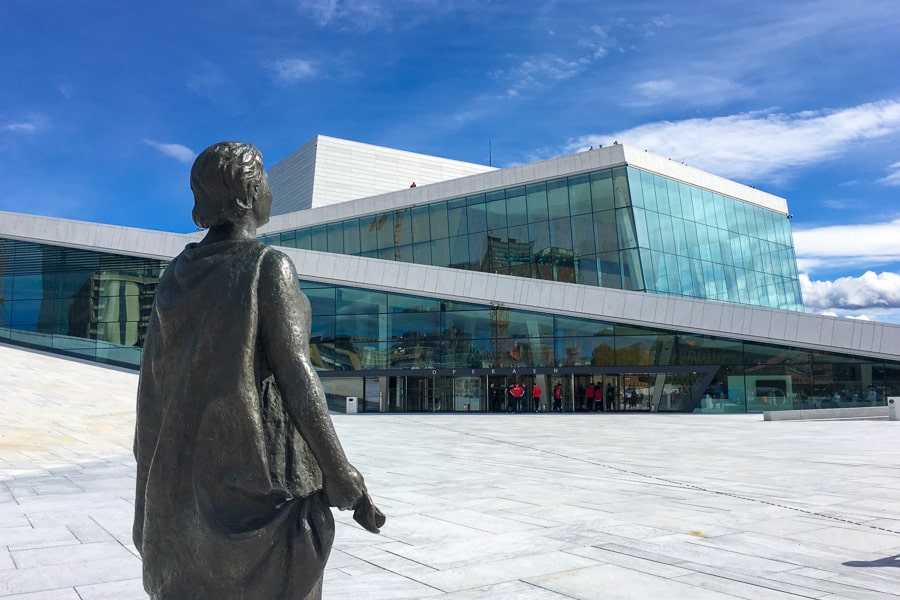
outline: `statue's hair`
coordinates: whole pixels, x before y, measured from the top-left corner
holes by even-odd
[[[192,167],[190,177],[190,186],[194,196],[195,202],[192,214],[193,221],[200,227],[210,228],[236,222],[244,216],[252,207],[265,174],[261,152],[252,144],[233,142],[221,142],[212,145],[204,150],[196,159]]]

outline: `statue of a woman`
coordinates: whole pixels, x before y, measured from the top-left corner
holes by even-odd
[[[200,153],[191,171],[195,223],[210,230],[202,241],[190,244],[171,263],[159,283],[143,351],[138,396],[134,453],[138,464],[133,539],[143,559],[144,586],[152,599],[320,599],[322,576],[335,534],[330,506],[354,510],[357,521],[376,533],[385,518],[371,502],[361,474],[348,462],[328,414],[323,388],[309,360],[310,306],[299,289],[296,273],[287,256],[255,240],[256,228],[268,221],[272,199],[259,151],[252,145],[223,141]]]

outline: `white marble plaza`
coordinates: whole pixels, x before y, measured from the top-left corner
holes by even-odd
[[[498,599],[507,600],[737,598],[760,600],[784,598],[867,599],[900,597],[900,423],[887,421],[763,423],[761,415],[470,415],[339,415],[334,418],[350,458],[366,476],[372,494],[389,517],[382,535],[371,535],[355,525],[346,513],[338,514],[337,538],[325,578],[326,599]],[[145,599],[140,582],[140,562],[130,541],[135,466],[130,453],[137,374],[0,346],[0,598],[20,600]]]

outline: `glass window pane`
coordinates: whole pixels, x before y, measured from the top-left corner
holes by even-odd
[[[430,265],[432,260],[431,249],[431,242],[426,241],[411,245],[412,251],[412,256],[413,262],[417,263],[417,264]]]
[[[549,219],[548,211],[546,185],[543,181],[542,183],[528,185],[526,188],[526,198],[528,217],[529,223]]]
[[[598,254],[618,249],[617,229],[615,211],[612,210],[594,214],[593,222],[595,230],[595,243]]]
[[[594,229],[593,224],[589,215],[583,215],[571,218],[571,226],[573,246],[576,256],[591,255],[595,254]]]
[[[337,314],[375,314],[387,312],[387,294],[383,292],[342,287],[337,289],[336,294],[336,309]]]
[[[571,215],[579,215],[592,212],[591,193],[588,173],[582,175],[574,176],[568,178],[570,209]]]
[[[311,240],[311,250],[327,252],[327,245],[326,228],[323,224],[315,227],[310,230]]]
[[[450,258],[450,266],[457,268],[469,269],[469,253],[468,236],[460,236],[458,237],[449,238]]]
[[[654,179],[652,174],[642,171],[641,170],[640,176],[642,187],[642,193],[644,201],[644,205],[647,210],[658,212],[658,203],[656,199],[656,191]]]
[[[629,248],[633,248],[637,246],[637,240],[635,232],[635,227],[631,217],[631,208],[616,209],[617,229],[620,249]]]
[[[549,217],[551,218],[569,217],[569,212],[568,187],[566,179],[559,179],[547,182]]]
[[[529,239],[532,243],[533,253],[536,255],[550,247],[550,235],[549,222],[544,221],[534,222],[529,223]]]
[[[628,193],[628,181],[626,169],[625,167],[619,167],[614,169],[613,170],[613,182],[615,197],[615,206],[618,208],[629,207],[631,202]]]
[[[496,231],[501,229],[505,229],[508,225],[506,215],[506,199],[499,199],[486,203],[487,213],[487,222],[488,230]]]
[[[642,266],[640,260],[640,254],[636,248],[620,251],[621,270],[622,276],[622,288],[627,290],[640,291],[644,291],[645,287]]]
[[[392,248],[395,244],[394,217],[394,212],[386,212],[379,215],[376,225],[376,230],[378,249],[383,250],[388,248]]]
[[[409,215],[410,225],[398,222],[398,227],[411,229],[412,241],[418,243],[430,241],[431,237],[430,230],[430,209],[428,205],[414,207],[409,210]]]
[[[551,246],[558,249],[564,249],[568,251],[572,250],[571,222],[569,218],[561,218],[550,220],[550,232]]]
[[[378,249],[378,243],[377,236],[379,225],[382,216],[378,214],[360,218],[360,224],[361,252],[370,252]]]
[[[667,196],[668,196],[671,214],[676,217],[683,217],[679,185],[675,180],[666,179]]]
[[[436,299],[402,295],[403,294],[388,294],[388,311],[392,313],[437,311],[441,310],[440,301]]]
[[[716,227],[717,225],[715,209],[715,201],[712,193],[706,190],[702,190],[701,192],[704,210],[704,221],[707,226],[712,227]]]
[[[468,235],[469,257],[470,268],[476,270],[481,270],[483,262],[486,266],[487,240],[487,235],[484,233],[474,233]]]
[[[297,231],[296,236],[296,248],[301,249],[311,249],[311,232],[307,229]]]
[[[439,202],[430,205],[429,210],[429,214],[431,233],[432,239],[439,239],[449,237],[448,223],[447,202]]]
[[[598,259],[600,271],[600,285],[603,287],[621,289],[622,285],[621,269],[619,262],[619,252],[609,252],[598,255]]]
[[[450,266],[450,251],[449,240],[446,238],[431,240],[431,264],[435,266],[446,267]]]
[[[329,252],[336,253],[344,253],[344,246],[343,223],[338,222],[336,223],[328,223],[326,227],[327,247]]]
[[[467,206],[468,226],[468,231],[471,233],[484,232],[487,228],[486,208],[482,202],[477,204],[470,204]]]
[[[335,289],[330,287],[326,288],[318,288],[308,289],[301,284],[301,290],[310,302],[312,314],[314,318],[313,321],[320,316],[335,315]]]
[[[455,208],[449,208],[447,213],[448,219],[448,232],[450,237],[468,234],[468,225],[466,212],[467,208],[463,205]]]
[[[683,183],[678,183],[679,193],[681,204],[681,217],[688,220],[693,220],[693,207],[690,186]]]
[[[528,220],[526,201],[525,186],[517,187],[506,190],[506,208],[508,224],[509,227],[519,226],[527,224]]]
[[[596,255],[585,256],[580,254],[577,258],[577,264],[576,283],[584,285],[599,286],[599,265]]]
[[[655,189],[658,208],[658,212],[666,215],[671,214],[671,210],[669,206],[669,202],[666,179],[657,175],[653,175],[653,184]]]
[[[638,170],[627,166],[627,172],[629,189],[630,197],[631,195],[632,206],[644,208],[644,204],[640,174]],[[595,210],[598,210],[598,206],[595,198],[594,202]],[[599,210],[603,210],[614,207],[613,206],[609,206]],[[592,175],[592,187],[593,185],[593,174]]]

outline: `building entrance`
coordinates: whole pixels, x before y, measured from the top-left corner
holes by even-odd
[[[568,368],[562,373],[477,374],[455,375],[434,372],[427,375],[388,375],[360,378],[360,387],[364,389],[366,411],[401,412],[441,412],[544,413],[559,410],[568,412],[703,412],[705,402],[710,405],[724,392],[711,392],[716,367],[680,367],[676,370],[589,368],[583,370]],[[517,399],[509,390],[520,383],[524,391]],[[340,381],[353,381],[344,374]],[[558,404],[555,397],[558,387],[560,398]],[[539,393],[535,396],[535,385]]]

